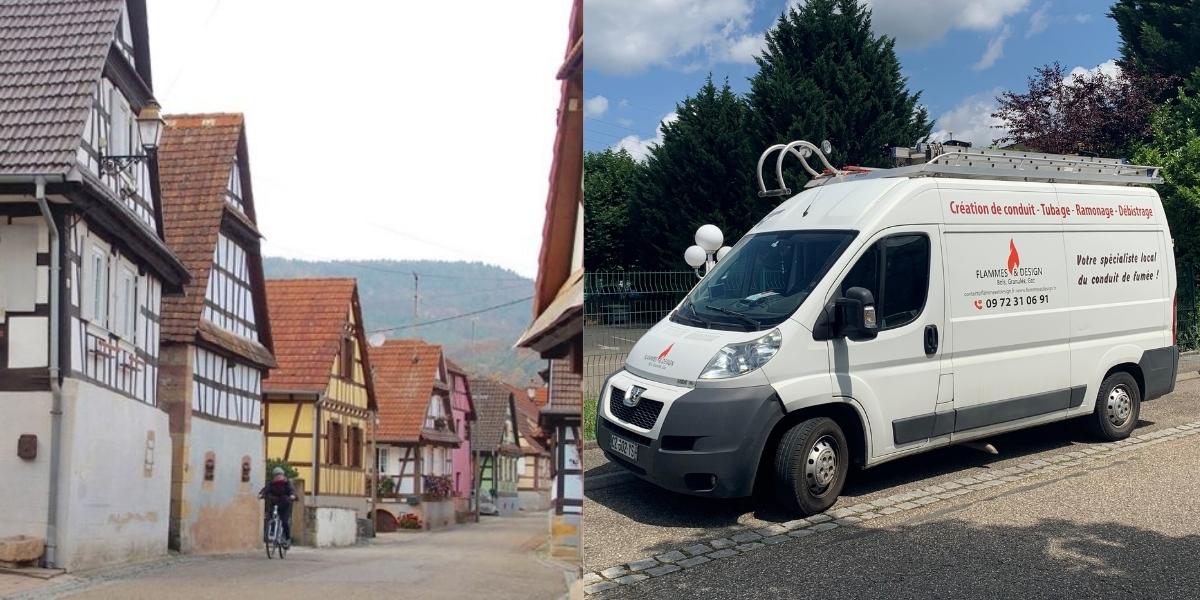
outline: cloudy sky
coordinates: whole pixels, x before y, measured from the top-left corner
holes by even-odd
[[[559,91],[555,75],[565,52],[570,1],[542,0],[513,3],[472,0],[465,2],[382,2],[343,0],[335,4],[305,0],[148,0],[155,94],[168,112],[243,112],[246,116],[254,191],[265,254],[301,258],[373,258],[475,260],[501,265],[529,278],[536,274]]]
[[[1007,89],[1023,90],[1034,68],[1056,60],[1069,68],[1112,70],[1111,60],[1117,57],[1119,40],[1115,25],[1106,15],[1109,2],[1086,0],[870,0],[875,32],[895,37],[903,74],[908,77],[910,90],[923,90],[922,100],[935,120],[934,132],[986,145],[999,134],[991,127],[996,95]],[[589,0],[585,1],[586,47],[585,148],[595,150],[619,145],[640,156],[658,137],[658,123],[672,117],[676,103],[697,90],[710,71],[718,81],[727,77],[737,92],[748,90],[747,80],[757,69],[752,59],[762,47],[764,31],[773,24],[790,0]]]

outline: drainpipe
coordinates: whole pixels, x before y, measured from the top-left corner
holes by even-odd
[[[314,405],[314,418],[312,438],[313,449],[312,454],[313,487],[312,491],[313,505],[314,511],[318,504],[319,494],[319,472],[321,459],[323,458],[320,453],[320,409],[326,398],[326,392],[320,392]]]
[[[56,566],[57,542],[57,519],[58,481],[60,462],[60,445],[62,414],[62,394],[60,382],[59,355],[60,333],[59,322],[60,252],[59,232],[47,203],[45,191],[46,180],[40,176],[35,179],[37,205],[47,225],[50,248],[49,325],[49,375],[52,401],[51,416],[48,500],[45,560],[47,568]]]

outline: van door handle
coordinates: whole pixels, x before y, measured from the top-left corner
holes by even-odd
[[[925,327],[924,332],[924,345],[925,353],[930,356],[937,353],[939,343],[938,336],[938,330],[936,325],[930,324]]]

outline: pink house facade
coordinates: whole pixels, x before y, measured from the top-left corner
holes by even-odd
[[[470,393],[467,373],[460,367],[447,359],[447,364],[450,377],[452,414],[456,433],[461,441],[459,447],[454,450],[451,457],[454,482],[455,509],[461,518],[467,515],[473,515],[475,511],[475,503],[476,471],[474,454],[472,445],[471,426],[475,419],[475,413]]]

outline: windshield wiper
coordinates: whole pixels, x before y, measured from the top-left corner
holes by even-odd
[[[698,315],[693,302],[689,300],[688,303],[688,308],[690,309],[692,317],[690,317],[694,322],[698,322],[706,328],[711,328],[711,324],[707,321]]]
[[[705,305],[706,309],[712,310],[735,317],[752,326],[758,329],[762,329],[762,326],[760,322],[742,313],[726,308],[709,305]]]

